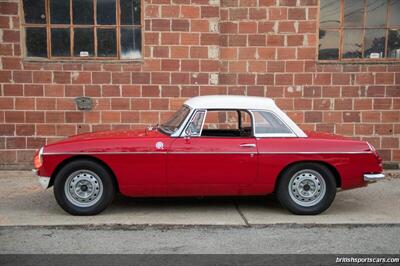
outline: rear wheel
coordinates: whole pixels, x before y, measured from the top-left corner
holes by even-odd
[[[109,172],[100,164],[90,160],[78,160],[69,163],[60,170],[55,178],[54,187],[54,191],[55,197],[59,205],[67,212],[74,215],[94,215],[99,213],[105,209],[111,202],[115,193],[115,189],[113,180]]]
[[[330,206],[334,199],[336,194],[336,182],[333,174],[328,168],[322,165],[314,163],[300,163],[292,166],[285,170],[278,182],[277,190],[276,191],[277,197],[281,205],[293,213],[302,215],[313,214],[318,214],[326,210]]]

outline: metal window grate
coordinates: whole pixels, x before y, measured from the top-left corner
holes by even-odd
[[[400,0],[320,0],[319,50],[318,60],[329,61],[385,61],[400,60]]]
[[[23,19],[22,24],[25,43],[25,57],[30,58],[60,60],[141,60],[143,11],[140,0],[117,0],[113,1],[93,0],[67,0],[63,2],[59,0],[22,0]],[[122,11],[121,5],[127,5],[136,12],[127,12],[127,7]],[[103,12],[98,13],[98,7],[104,4]],[[64,10],[62,4],[69,8],[69,12]],[[113,3],[114,7],[109,4]]]

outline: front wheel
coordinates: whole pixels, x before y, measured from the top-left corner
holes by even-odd
[[[55,197],[59,205],[67,212],[74,215],[94,215],[99,213],[105,209],[111,202],[115,193],[114,183],[109,172],[100,164],[90,160],[78,160],[69,163],[62,168],[55,177],[54,186],[54,191]]]
[[[276,193],[279,201],[282,206],[295,214],[308,215],[318,214],[326,210],[330,206],[334,199],[336,194],[336,182],[333,174],[328,168],[322,165],[313,163],[302,163],[293,166],[285,170],[278,182]]]

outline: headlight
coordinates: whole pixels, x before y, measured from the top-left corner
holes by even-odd
[[[44,147],[41,147],[36,153],[34,157],[34,165],[35,169],[39,169],[42,166],[43,160],[42,156]]]

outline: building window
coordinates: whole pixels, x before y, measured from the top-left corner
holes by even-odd
[[[320,7],[319,49],[319,60],[396,60],[400,59],[400,0],[320,0]]]
[[[24,19],[23,23],[25,38],[25,55],[30,58],[67,59],[113,59],[129,60],[141,58],[141,9],[140,0],[23,0]]]

